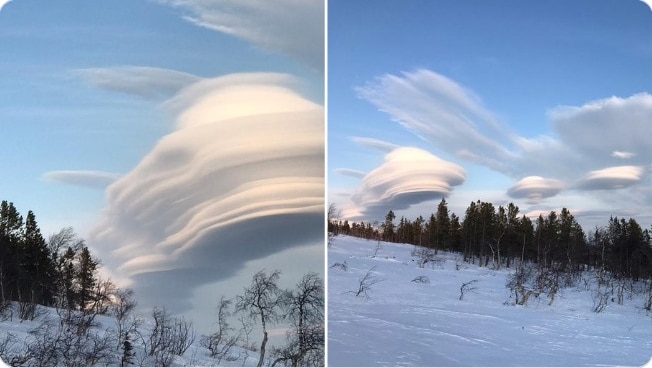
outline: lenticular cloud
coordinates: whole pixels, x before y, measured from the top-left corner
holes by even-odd
[[[380,217],[388,210],[406,209],[410,206],[427,200],[440,198],[449,195],[452,191],[452,187],[463,183],[466,176],[464,169],[453,163],[445,161],[424,150],[413,147],[399,147],[387,154],[383,164],[370,172],[364,177],[361,188],[352,195],[351,200],[358,209],[346,209],[354,216]]]
[[[307,242],[323,239],[324,167],[324,108],[307,100],[292,91],[289,77],[277,74],[237,74],[198,82],[182,90],[166,104],[177,114],[177,130],[162,138],[152,150],[134,169],[108,188],[104,219],[92,235],[106,264],[141,285],[164,285],[168,281],[180,287],[195,286],[197,281],[210,282],[230,277],[246,262]]]
[[[552,197],[558,194],[564,187],[563,182],[553,179],[544,178],[539,176],[530,176],[522,179],[508,190],[508,195],[513,198],[527,198],[529,203],[535,204],[545,198]]]

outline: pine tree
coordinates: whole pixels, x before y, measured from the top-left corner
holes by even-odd
[[[395,227],[393,222],[396,216],[392,210],[390,210],[386,216],[385,221],[382,226],[383,228],[383,240],[389,242],[393,242],[394,240],[395,232],[394,227]]]
[[[97,284],[97,280],[95,272],[99,262],[92,258],[87,247],[83,247],[80,253],[77,274],[78,291],[77,298],[78,303],[81,310],[85,311],[94,297],[94,291]]]
[[[436,248],[442,248],[446,249],[450,247],[450,222],[449,213],[446,201],[443,197],[438,206],[436,214],[436,221],[437,225],[436,236]]]
[[[29,210],[25,223],[23,242],[21,269],[20,277],[22,282],[21,289],[24,301],[28,301],[32,303],[51,305],[55,292],[56,285],[53,281],[55,278],[55,266],[50,256],[50,252],[37,224],[34,213]]]

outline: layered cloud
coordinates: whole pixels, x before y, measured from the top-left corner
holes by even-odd
[[[580,182],[578,187],[591,190],[620,189],[634,185],[638,183],[643,179],[645,171],[643,167],[633,166],[615,166],[589,172]]]
[[[120,174],[98,171],[79,171],[69,170],[67,171],[51,171],[44,174],[43,179],[47,181],[54,182],[97,189],[104,189],[118,179]]]
[[[118,67],[77,69],[73,72],[84,79],[92,86],[112,91],[132,94],[148,98],[169,98],[183,88],[200,80],[197,76],[188,73],[167,69],[153,67],[137,66],[120,66]]]
[[[352,207],[344,209],[347,217],[360,217],[381,218],[389,209],[396,210],[405,209],[412,205],[428,200],[437,199],[448,196],[454,186],[462,184],[466,176],[465,170],[456,164],[445,161],[424,150],[413,147],[399,147],[386,154],[382,165],[363,176],[361,185],[351,196]]]
[[[133,281],[138,293],[146,298],[160,297],[166,293],[166,300],[184,301],[191,287],[230,277],[247,262],[293,247],[323,240],[324,186],[324,111],[322,107],[303,98],[291,90],[292,79],[286,75],[259,73],[231,75],[197,82],[182,90],[166,104],[177,116],[177,129],[163,138],[138,165],[108,188],[103,219],[92,234],[90,241],[98,247],[106,264]]]
[[[527,198],[529,203],[539,203],[542,199],[555,196],[564,188],[564,184],[561,181],[553,179],[548,179],[538,176],[530,176],[522,179],[515,184],[515,185],[508,189],[507,194],[513,198]]]
[[[159,0],[159,2],[182,8],[188,11],[185,19],[197,25],[235,36],[250,42],[259,47],[285,54],[302,61],[319,71],[324,71],[324,27],[315,25],[323,25],[325,17],[323,0],[251,0],[247,1],[233,0]]]

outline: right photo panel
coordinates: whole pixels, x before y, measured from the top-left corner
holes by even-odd
[[[328,0],[328,290],[327,361],[329,366],[644,366],[652,355],[652,7],[640,0],[509,1],[427,0]]]

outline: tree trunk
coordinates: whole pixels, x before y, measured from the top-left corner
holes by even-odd
[[[264,360],[265,350],[268,338],[268,334],[266,330],[263,330],[263,339],[261,344],[260,351],[259,361],[257,365],[257,367],[261,367],[263,364]]]

